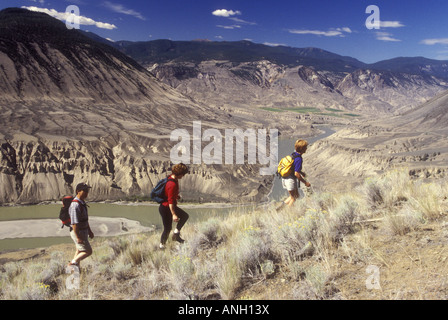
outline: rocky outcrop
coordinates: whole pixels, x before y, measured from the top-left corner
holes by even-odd
[[[159,141],[148,139],[144,144],[139,141],[121,138],[116,146],[112,144],[113,139],[100,141],[35,141],[31,142],[13,141],[4,142],[1,146],[0,173],[0,204],[29,204],[47,201],[60,200],[64,195],[73,194],[77,183],[86,182],[93,187],[89,197],[90,201],[129,199],[137,197],[148,199],[151,190],[159,180],[170,173],[171,163],[156,149],[162,149]],[[189,174],[180,182],[183,199],[187,201],[201,202],[240,201],[263,201],[269,192],[272,181],[270,176],[260,179],[257,165],[246,165],[229,168],[219,165],[191,165]],[[153,160],[158,156],[163,160]]]
[[[324,90],[331,92],[333,92],[335,88],[334,87],[333,83],[328,79],[324,73],[320,73],[316,71],[312,68],[301,66],[298,70],[298,74],[301,79],[307,83],[312,86],[315,86]]]
[[[386,71],[362,70],[358,70],[349,74],[336,85],[337,89],[345,96],[355,101],[356,105],[355,109],[361,111],[379,111],[392,113],[411,109],[423,103],[448,88],[448,83],[441,79],[429,76],[398,73],[394,73]]]
[[[335,141],[330,140],[315,142],[306,155],[306,172],[315,189],[336,192],[347,191],[364,182],[366,178],[381,174],[393,169],[402,169],[407,170],[410,176],[422,178],[442,178],[446,179],[448,175],[448,152],[428,154],[423,150],[401,154],[394,154],[387,151],[387,143],[380,143],[374,148],[360,148],[350,146],[350,139],[342,139]]]

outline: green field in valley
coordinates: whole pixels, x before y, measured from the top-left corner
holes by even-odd
[[[329,116],[338,117],[359,117],[360,115],[352,113],[346,113],[342,110],[331,108],[325,108],[326,112],[314,107],[306,107],[286,108],[263,107],[260,109],[273,112],[296,112],[302,114],[312,114]]]

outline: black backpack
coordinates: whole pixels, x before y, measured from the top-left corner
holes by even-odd
[[[160,180],[157,184],[152,190],[150,194],[151,199],[156,202],[160,204],[166,201],[167,201],[165,194],[165,187],[167,182],[170,181],[175,181],[174,179],[170,177],[166,177],[166,178]]]

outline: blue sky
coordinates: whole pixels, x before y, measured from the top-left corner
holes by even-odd
[[[102,0],[96,1],[78,0],[0,0],[0,9],[8,7],[25,7],[48,12],[64,21],[64,14],[68,5],[75,5],[79,8],[80,28],[115,41],[120,40],[143,41],[162,39],[181,40],[208,39],[214,41],[231,41],[246,40],[269,45],[284,45],[294,47],[316,47],[343,55],[351,56],[367,63],[398,57],[422,56],[433,59],[448,60],[448,1],[444,0],[307,0],[279,0],[275,1],[255,0],[128,0]],[[378,12],[381,23],[378,29],[366,27],[375,21],[371,19]],[[366,12],[368,5],[375,5],[378,10]]]

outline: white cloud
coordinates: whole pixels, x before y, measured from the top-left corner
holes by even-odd
[[[290,33],[295,34],[308,34],[320,36],[332,37],[336,36],[343,37],[345,36],[344,33],[352,33],[351,29],[347,27],[343,27],[345,28],[338,28],[331,30],[326,31],[316,30],[302,30],[292,29],[288,30]]]
[[[385,32],[377,32],[376,35],[376,39],[382,41],[396,42],[400,42],[401,40],[393,38],[393,35],[389,33]]]
[[[342,31],[348,33],[352,33],[352,30],[351,29],[347,27],[342,27],[344,28],[337,28],[338,31]]]
[[[264,42],[263,44],[267,46],[277,47],[280,46],[286,46],[285,44],[277,43]]]
[[[31,7],[22,6],[22,8],[32,11],[45,13],[51,16],[60,20],[65,21],[72,16],[70,15],[72,14],[65,12],[59,12],[54,9],[40,8],[31,6]],[[116,26],[112,24],[94,21],[93,19],[87,17],[81,16],[79,16],[79,23],[82,25],[93,25],[99,28],[112,30],[117,28]]]
[[[123,6],[124,5],[112,3],[108,1],[104,1],[102,5],[113,11],[119,13],[121,13],[126,15],[130,15],[142,20],[146,20],[145,17],[142,16],[142,14],[132,9],[128,9]]]
[[[448,38],[440,38],[438,39],[426,39],[421,41],[422,44],[428,45],[432,45],[441,44],[448,45]]]
[[[435,59],[440,60],[448,60],[448,50],[444,50],[436,52],[437,53],[437,57],[436,55]]]
[[[249,25],[256,25],[258,24],[254,22],[250,22],[234,17],[230,18],[229,19],[237,23]]]
[[[395,28],[404,27],[404,26],[401,22],[397,21],[380,21],[380,27],[385,28]]]
[[[240,15],[243,14],[239,11],[236,11],[223,9],[219,9],[212,12],[212,14],[216,16],[224,17],[228,17],[236,15]]]
[[[342,32],[338,31],[328,31],[310,30],[289,30],[290,33],[295,34],[309,34],[314,35],[331,36],[337,36],[342,35]]]
[[[212,12],[213,15],[215,16],[227,18],[232,21],[236,24],[226,26],[224,25],[217,25],[217,27],[231,30],[236,29],[242,28],[241,24],[242,25],[256,25],[258,24],[254,22],[250,22],[233,16],[238,15],[242,15],[241,11],[236,11],[224,9],[220,9]]]
[[[237,25],[223,26],[225,25],[217,25],[217,27],[225,29],[231,30],[239,28],[241,28],[241,26]]]

